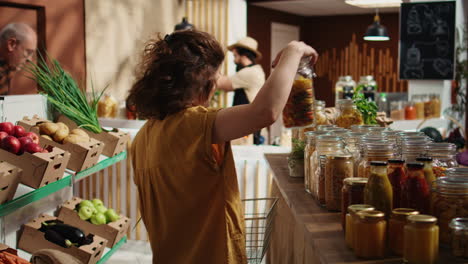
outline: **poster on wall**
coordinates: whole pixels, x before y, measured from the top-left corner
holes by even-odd
[[[399,54],[399,78],[409,80],[449,80],[454,78],[454,63],[455,19],[455,1],[442,1],[438,2],[427,2],[405,3],[401,4],[400,15],[400,31]]]

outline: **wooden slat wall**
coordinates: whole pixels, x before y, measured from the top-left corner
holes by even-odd
[[[353,34],[350,43],[344,48],[340,50],[336,48],[331,48],[324,51],[320,54],[320,58],[315,67],[318,76],[324,77],[335,83],[339,76],[351,74],[356,82],[359,82],[360,76],[367,75],[371,75],[375,76],[378,86],[378,92],[407,92],[407,82],[398,80],[397,71],[397,59],[391,56],[389,48],[381,49],[369,48],[366,43],[361,45],[357,43],[356,34]]]

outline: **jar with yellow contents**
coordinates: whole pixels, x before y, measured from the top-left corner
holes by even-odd
[[[387,224],[385,220],[385,215],[383,212],[375,210],[371,210],[369,211],[361,211],[356,214],[357,218],[354,228],[354,234],[358,234],[360,236],[354,235],[354,252],[357,257],[369,259],[376,259],[385,257],[386,253],[386,238]]]
[[[354,225],[357,220],[357,213],[361,211],[374,210],[374,207],[364,204],[353,204],[355,205],[350,205],[348,208],[348,213],[346,216],[346,221],[345,238],[346,244],[350,249],[354,248],[354,243],[355,225]]]
[[[397,208],[392,211],[392,215],[389,221],[389,248],[393,254],[400,256],[404,255],[403,254],[404,246],[404,228],[407,223],[408,225],[407,216],[419,214],[419,212],[413,209],[407,208]]]
[[[336,123],[337,126],[349,129],[352,125],[360,125],[364,124],[362,115],[361,114],[351,99],[340,99],[342,100],[338,100],[337,106],[338,110],[337,114]]]
[[[409,224],[405,225],[404,232],[404,252],[403,257],[405,262],[411,264],[432,264],[437,262],[439,250],[439,228],[436,224],[438,218],[428,215],[412,215],[407,218]]]
[[[387,162],[379,161],[372,161],[371,164],[371,171],[369,179],[364,190],[364,203],[374,206],[378,210],[382,211],[388,216],[390,216],[393,205],[393,194],[392,187],[387,175]]]

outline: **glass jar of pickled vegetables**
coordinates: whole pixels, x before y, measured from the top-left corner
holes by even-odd
[[[304,178],[304,183],[306,192],[311,193],[311,188],[310,184],[311,176],[311,168],[310,166],[311,158],[316,148],[316,144],[315,140],[318,135],[324,135],[328,133],[325,131],[308,131],[310,132],[306,132],[306,145],[304,149],[304,171],[305,169]]]
[[[354,246],[354,235],[355,225],[354,225],[357,221],[357,216],[356,214],[361,211],[372,210],[374,210],[374,207],[364,204],[353,204],[355,205],[350,205],[347,210],[346,219],[345,238],[346,244],[349,248],[353,248]]]
[[[468,258],[468,218],[456,218],[451,220],[450,226],[452,237],[451,245],[452,251],[452,255],[456,257],[464,258]]]
[[[420,158],[416,158],[416,162],[420,162],[424,164],[424,169],[423,167],[424,175],[424,176],[429,187],[430,188],[432,184],[436,179],[432,166],[433,159],[430,157],[418,157]]]
[[[355,254],[357,257],[369,259],[376,259],[385,257],[386,249],[386,245],[387,237],[386,239],[387,224],[385,220],[385,215],[383,212],[375,210],[359,211],[356,215],[357,220],[354,226],[354,235],[353,237],[354,241],[353,245]],[[359,233],[359,236],[355,235]]]
[[[283,122],[285,127],[287,128],[312,126],[314,122],[314,102],[315,98],[314,94],[312,78],[314,73],[310,64],[311,57],[306,57],[301,59],[294,82],[287,102],[283,112]]]
[[[326,107],[325,101],[317,100],[315,102],[315,125],[316,127],[320,125],[330,125],[330,122],[327,117],[325,113],[325,105]]]
[[[402,183],[406,182],[407,177],[406,172],[404,165],[405,164],[404,160],[398,159],[389,159],[388,162],[388,178],[392,186],[393,196],[393,207],[396,208],[400,208],[400,202],[402,190]]]
[[[439,228],[436,224],[438,218],[428,215],[423,215],[417,214],[415,215],[410,215],[407,219],[409,223],[404,227],[404,251],[403,258],[406,263],[423,264],[432,264],[437,263],[439,246]]]
[[[440,242],[443,244],[449,245],[451,241],[451,235],[449,227],[449,224],[452,219],[457,217],[466,218],[468,217],[468,177],[464,176],[458,176],[442,177],[436,179],[432,186],[431,207],[431,214],[438,218],[440,230]]]
[[[311,166],[312,174],[315,170],[315,174],[313,176],[311,184],[313,184],[315,189],[315,195],[320,205],[325,205],[325,178],[326,174],[325,171],[325,167],[327,159],[326,155],[337,154],[347,154],[344,148],[344,143],[340,137],[326,136],[319,136],[316,140],[316,150],[313,154],[313,157],[311,162]]]
[[[351,99],[343,99],[338,101],[338,109],[337,113],[336,124],[337,126],[349,129],[352,125],[362,125],[363,123],[363,118],[360,112],[359,112]]]
[[[419,214],[419,212],[413,209],[407,208],[397,208],[392,211],[392,215],[389,221],[389,227],[388,231],[389,241],[389,247],[391,251],[395,254],[399,256],[403,256],[404,244],[404,226],[408,223],[407,218],[408,216],[413,215]]]
[[[353,168],[354,164],[352,156],[348,154],[331,154],[326,156],[327,160],[325,166],[325,205],[328,210],[333,211],[339,211],[341,207],[341,191],[343,187],[343,179],[353,177],[354,172]]]
[[[371,163],[370,174],[368,182],[365,187],[364,192],[364,203],[374,206],[376,209],[385,213],[388,218],[393,208],[393,195],[392,186],[387,176],[387,162],[381,161],[372,161]]]
[[[364,200],[364,189],[366,184],[368,180],[367,178],[361,178],[355,177],[357,178],[347,178],[343,180],[343,187],[341,191],[341,214],[342,226],[345,231],[345,223],[346,219],[347,209],[350,205],[359,204],[363,204]]]
[[[424,174],[424,164],[419,162],[411,162],[406,164],[407,170],[407,177],[406,181],[402,184],[401,203],[401,207],[412,208],[422,213],[429,213],[430,205],[430,191],[429,186],[426,181]]]
[[[395,144],[385,142],[381,143],[373,142],[375,143],[367,143],[364,147],[364,154],[361,158],[358,167],[358,177],[363,177],[368,178],[370,173],[370,163],[373,161],[388,161],[388,159],[395,158],[396,154],[395,152],[396,148]]]
[[[449,143],[433,143],[428,146],[428,148],[431,151],[427,154],[433,158],[433,162],[432,164],[434,172],[437,177],[445,176],[445,170],[459,166],[456,159],[456,154],[457,152],[455,144]]]

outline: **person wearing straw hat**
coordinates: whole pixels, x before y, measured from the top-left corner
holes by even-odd
[[[261,59],[262,55],[258,50],[258,44],[256,40],[250,37],[246,37],[241,39],[237,42],[229,46],[228,45],[228,50],[234,53],[234,62],[236,65],[236,74],[229,76],[224,76],[220,77],[217,83],[217,88],[226,91],[234,91],[233,106],[247,104],[253,101],[257,94],[265,82],[265,74],[261,66],[255,62]],[[261,144],[260,135],[260,131],[254,133],[254,144]]]

